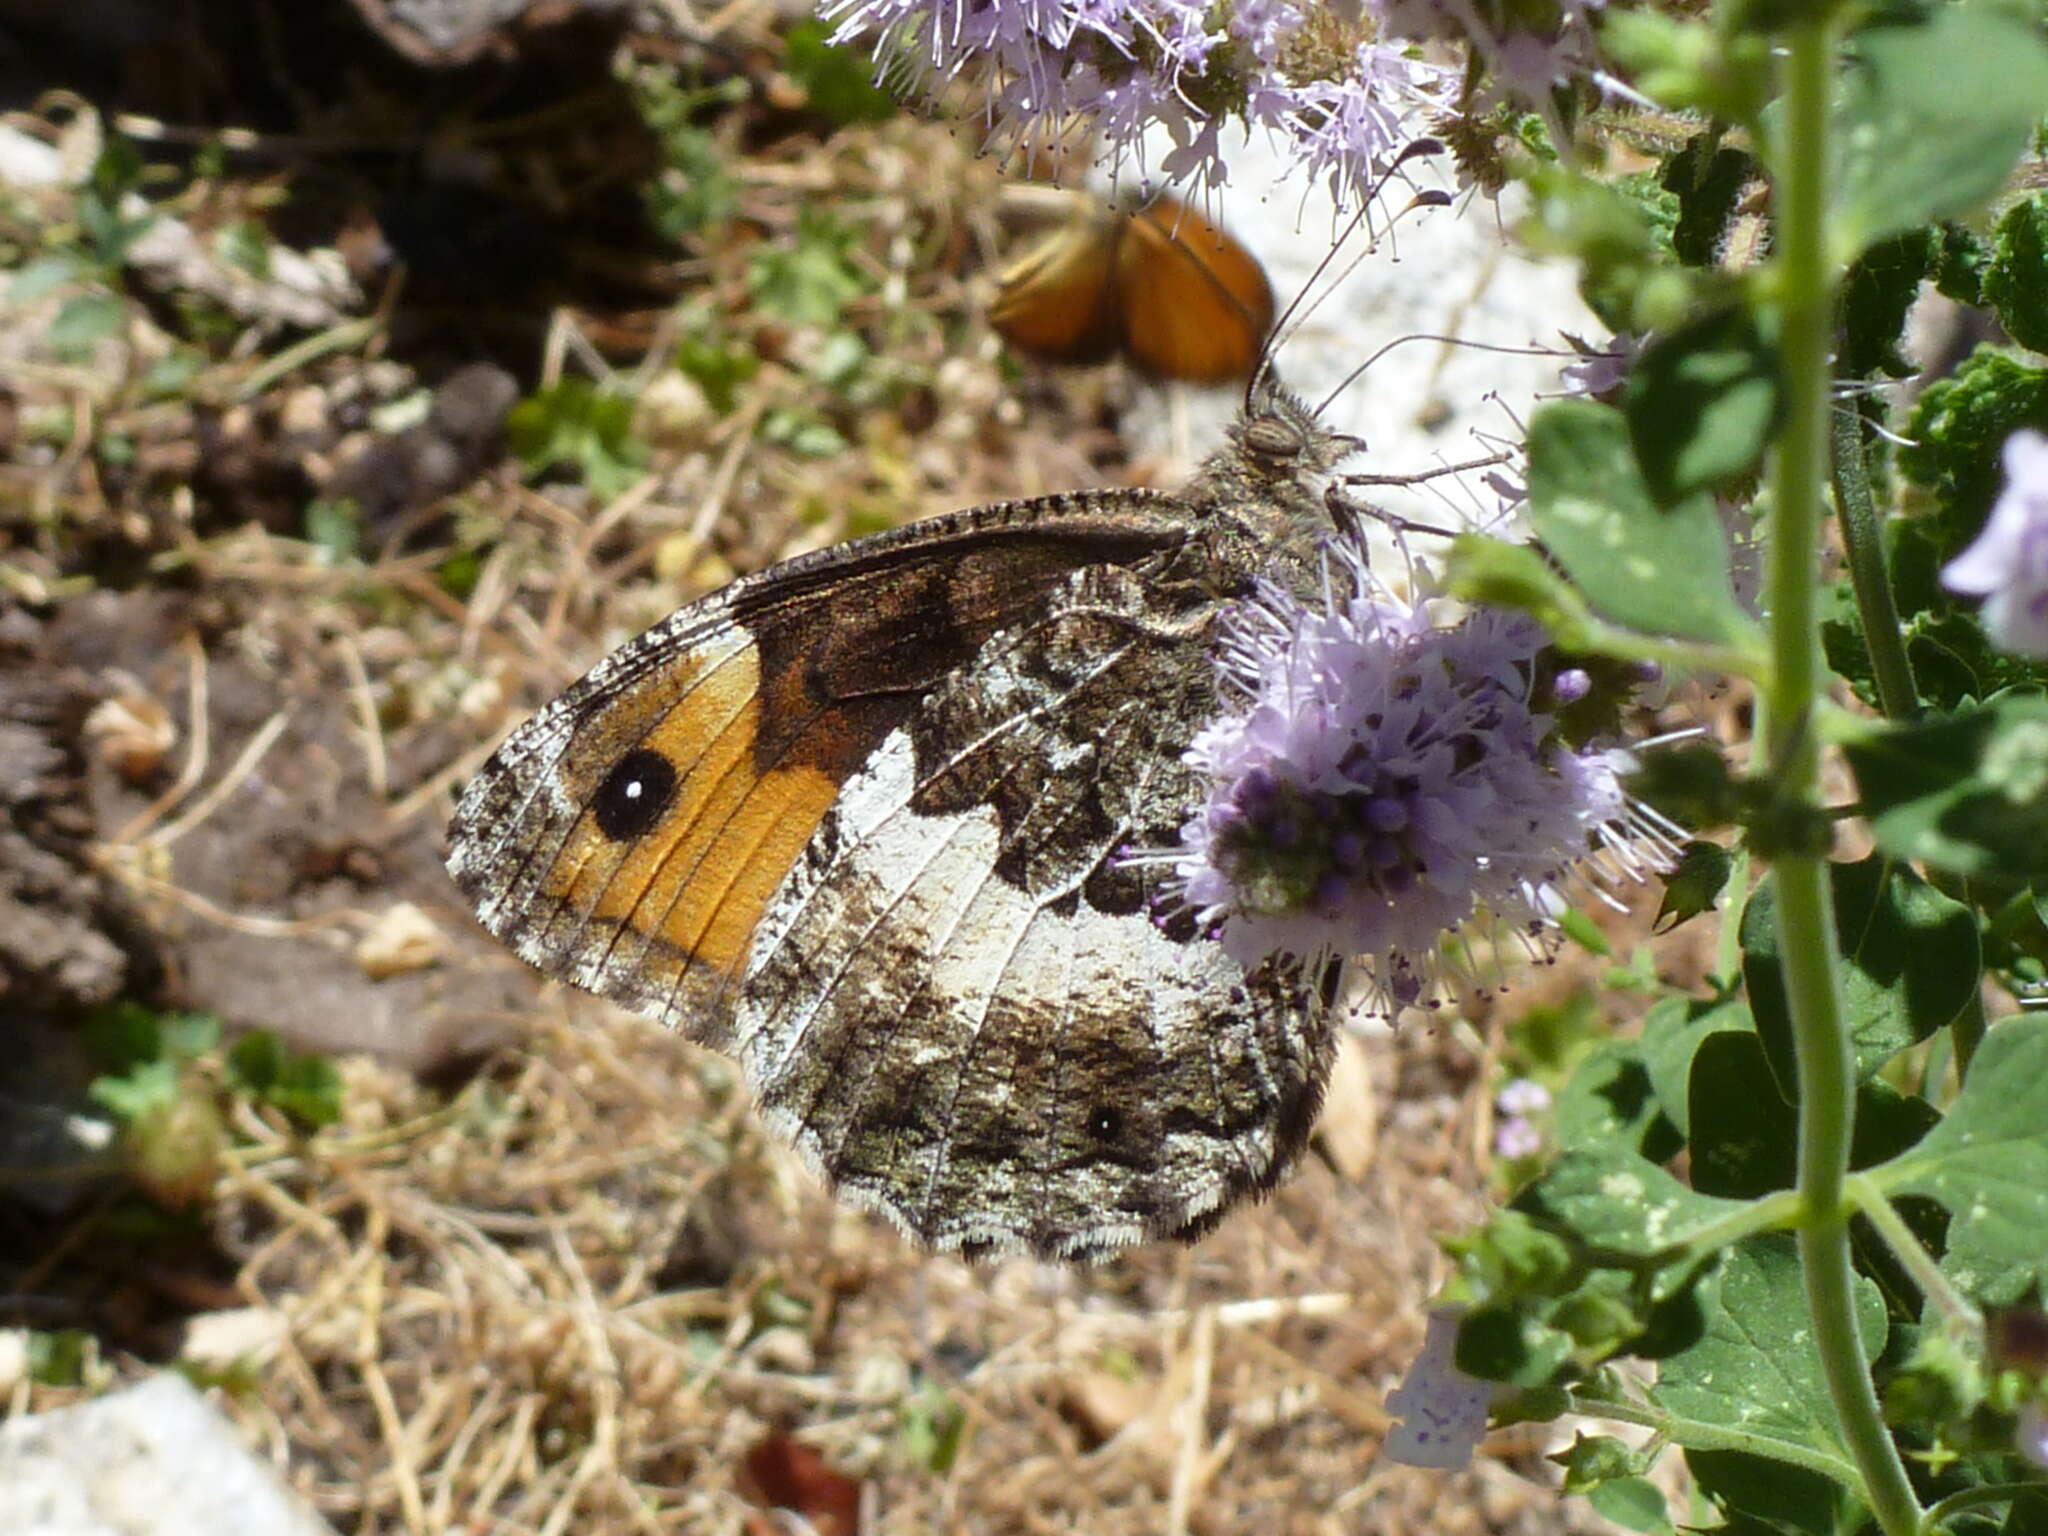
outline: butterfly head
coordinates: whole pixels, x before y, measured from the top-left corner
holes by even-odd
[[[1332,524],[1329,494],[1334,467],[1365,448],[1361,439],[1327,429],[1308,405],[1278,384],[1268,370],[1247,397],[1221,448],[1208,458],[1183,494],[1190,501],[1244,529],[1260,547],[1294,549],[1305,554],[1319,546]]]

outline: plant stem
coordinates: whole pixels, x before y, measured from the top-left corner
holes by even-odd
[[[1972,995],[1950,1026],[1950,1036],[1953,1048],[1958,1085],[1965,1083],[1976,1051],[1986,1032],[1986,1021],[1981,993]]]
[[[1930,1508],[1925,1519],[1924,1528],[1928,1533],[1940,1530],[1953,1515],[1970,1508],[1991,1504],[2009,1504],[2042,1491],[2039,1482],[2015,1482],[2011,1483],[1981,1485],[1961,1490],[1942,1499]]]
[[[1985,1323],[1981,1311],[1953,1286],[1878,1185],[1864,1174],[1851,1174],[1845,1184],[1846,1193],[1854,1208],[1866,1218],[1922,1291],[1929,1303],[1941,1312],[1951,1326],[1964,1332],[1974,1348],[1982,1350]]]
[[[1853,587],[1882,710],[1887,719],[1908,719],[1918,711],[1917,689],[1886,570],[1880,521],[1870,487],[1861,416],[1852,407],[1833,411],[1832,471],[1835,499]]]
[[[1788,32],[1782,57],[1783,109],[1775,193],[1778,212],[1777,294],[1782,320],[1785,414],[1774,459],[1769,584],[1773,670],[1765,692],[1766,759],[1779,767],[1784,798],[1811,803],[1818,799],[1818,747],[1808,719],[1820,696],[1821,673],[1815,607],[1823,484],[1827,466],[1833,267],[1826,230],[1826,185],[1830,160],[1829,98],[1835,54],[1835,22],[1829,17],[1805,21]],[[1922,1515],[1896,1447],[1885,1429],[1857,1329],[1845,1188],[1853,1116],[1853,1062],[1840,1004],[1830,889],[1822,856],[1789,852],[1777,861],[1779,942],[1793,1023],[1799,1082],[1798,1190],[1805,1210],[1797,1235],[1808,1313],[1844,1447],[1859,1472],[1870,1509],[1887,1536],[1915,1536]]]
[[[1611,1399],[1594,1393],[1566,1392],[1567,1410],[1585,1417],[1602,1418],[1651,1428],[1670,1442],[1688,1449],[1735,1451],[1782,1462],[1817,1474],[1856,1492],[1856,1470],[1841,1459],[1801,1444],[1752,1431],[1676,1416],[1653,1407]]]

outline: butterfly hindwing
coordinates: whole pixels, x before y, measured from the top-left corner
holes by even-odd
[[[1027,1249],[1048,1256],[1085,1257],[1149,1237],[1192,1234],[1235,1199],[1270,1186],[1298,1153],[1319,1102],[1330,1049],[1323,968],[1275,964],[1250,973],[1194,933],[1192,920],[1157,922],[1144,869],[1119,859],[1129,847],[1168,846],[1200,791],[1182,758],[1192,726],[1214,711],[1218,682],[1207,649],[1219,607],[1213,593],[1145,567],[1081,570],[1063,582],[1043,614],[999,636],[928,695],[851,782],[763,920],[741,996],[735,1048],[770,1122],[841,1188],[936,1247]]]

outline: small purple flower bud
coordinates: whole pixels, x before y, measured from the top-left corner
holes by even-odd
[[[1495,1138],[1495,1155],[1506,1160],[1516,1160],[1535,1156],[1542,1149],[1543,1139],[1541,1132],[1527,1119],[1516,1117],[1498,1123]]]
[[[1568,704],[1580,701],[1590,693],[1592,686],[1592,678],[1583,668],[1567,668],[1558,673],[1553,682],[1553,695],[1559,703]]]
[[[1405,863],[1406,851],[1399,839],[1388,836],[1380,836],[1373,839],[1368,847],[1373,867],[1383,871],[1399,868]]]
[[[1410,811],[1404,801],[1392,796],[1382,795],[1373,797],[1366,803],[1365,816],[1367,824],[1377,832],[1392,834],[1405,830],[1411,823]]]
[[[1526,1078],[1517,1078],[1503,1087],[1496,1097],[1496,1106],[1503,1116],[1526,1116],[1546,1113],[1553,1103],[1551,1093],[1541,1084]]]
[[[1340,868],[1347,870],[1357,870],[1363,866],[1366,859],[1367,847],[1365,839],[1357,831],[1347,830],[1338,833],[1331,843],[1331,857]]]

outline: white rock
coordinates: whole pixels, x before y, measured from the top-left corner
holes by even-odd
[[[66,1409],[16,1419],[0,1426],[0,1531],[12,1536],[333,1536],[332,1529],[294,1496],[270,1468],[243,1444],[230,1424],[180,1374],[164,1373],[120,1392]]]

